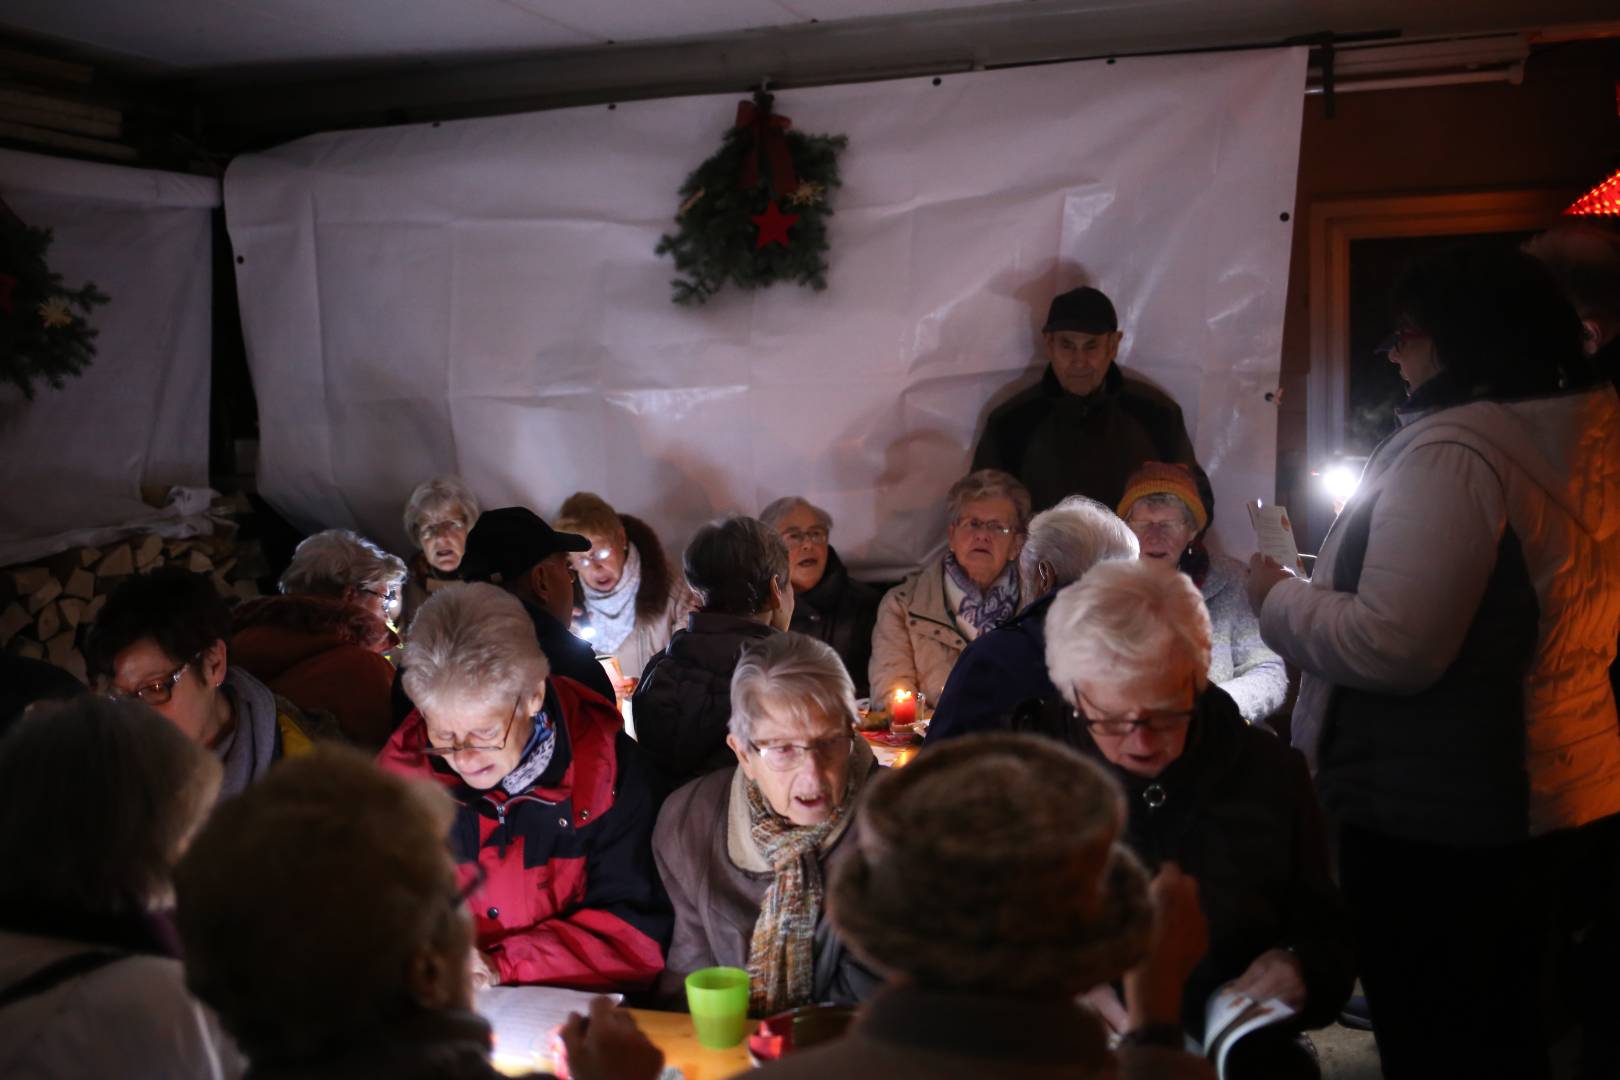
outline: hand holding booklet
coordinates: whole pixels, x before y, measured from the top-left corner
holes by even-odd
[[[1224,987],[1212,996],[1207,1004],[1204,1045],[1205,1055],[1213,1064],[1220,1080],[1225,1080],[1227,1057],[1232,1047],[1244,1036],[1260,1028],[1283,1021],[1296,1013],[1293,1008],[1275,998],[1260,1000]]]
[[[1307,576],[1297,545],[1286,508],[1276,505],[1264,506],[1257,500],[1246,504],[1256,535],[1258,551],[1284,567],[1303,577]]]

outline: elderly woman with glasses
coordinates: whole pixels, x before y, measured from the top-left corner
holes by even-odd
[[[395,667],[386,656],[398,643],[389,621],[398,611],[400,592],[407,573],[403,561],[352,532],[333,528],[300,542],[279,582],[282,595],[247,601],[233,610],[231,647],[235,663],[307,713],[329,713],[347,739],[373,753],[380,749],[394,729],[394,717],[390,699]]]
[[[789,551],[790,578],[796,595],[790,630],[810,635],[830,645],[842,659],[860,697],[867,695],[872,632],[882,595],[878,590],[852,578],[830,541],[833,522],[830,513],[798,496],[785,496],[770,503],[760,512],[759,519],[779,534]]]
[[[1208,681],[1211,632],[1205,604],[1190,579],[1134,561],[1105,561],[1058,595],[1046,619],[1046,645],[1049,674],[1065,700],[1016,717],[1015,725],[1053,736],[1104,762],[1125,789],[1129,804],[1127,842],[1150,868],[1173,862],[1196,879],[1209,930],[1209,950],[1186,984],[1182,1019],[1189,1034],[1204,1040],[1207,1004],[1222,988],[1263,1001],[1272,997],[1296,1012],[1291,1020],[1244,1036],[1231,1050],[1224,1075],[1230,1078],[1318,1077],[1314,1056],[1298,1037],[1301,1030],[1331,1023],[1349,995],[1354,976],[1348,918],[1330,877],[1320,815],[1302,757],[1273,736],[1244,722],[1232,698]],[[1105,1017],[1118,1026],[1125,1018],[1114,989],[1104,986],[1090,996]]]
[[[410,563],[410,573],[404,592],[401,625],[405,625],[433,591],[444,585],[461,579],[460,570],[469,532],[480,516],[480,503],[466,482],[456,476],[441,476],[418,485],[411,493],[403,514],[403,524],[406,536],[420,550]]]
[[[650,526],[636,517],[619,513],[599,495],[578,491],[561,505],[554,525],[560,531],[584,536],[590,543],[589,550],[569,553],[569,561],[575,573],[582,601],[576,609],[571,631],[591,644],[597,655],[615,657],[624,681],[614,689],[622,696],[629,696],[650,659],[665,647],[695,605],[695,597],[668,563],[663,546]]]
[[[763,638],[745,647],[732,678],[728,743],[737,765],[691,781],[669,797],[660,813],[653,846],[658,868],[676,911],[676,924],[662,991],[679,1001],[684,975],[715,964],[744,968],[750,972],[751,1011],[758,1016],[817,1002],[853,1003],[863,998],[878,981],[845,950],[826,915],[825,890],[830,870],[854,850],[851,826],[860,797],[876,766],[870,750],[852,731],[856,710],[852,684],[842,662],[829,646],[805,635],[786,633]]]
[[[922,693],[928,701],[938,701],[954,665],[968,643],[1013,616],[1020,607],[1021,593],[1016,561],[1024,541],[1031,510],[1030,493],[1015,477],[998,469],[980,469],[955,482],[947,494],[946,550],[886,593],[881,603],[873,633],[869,680],[874,703],[892,701],[897,692]]]
[[[112,591],[86,639],[85,659],[92,684],[101,691],[140,699],[221,760],[224,768],[220,799],[239,794],[284,756],[307,752],[317,728],[293,703],[275,693],[231,660],[231,614],[208,577],[173,566],[129,578]]]
[[[477,982],[534,984],[623,991],[646,989],[661,970],[671,920],[649,847],[656,808],[648,773],[613,704],[565,676],[553,675],[522,601],[498,587],[479,583],[444,588],[428,600],[409,628],[402,681],[417,708],[394,734],[378,759],[389,770],[434,781],[458,804],[450,838],[475,924]]]
[[[1213,492],[1202,468],[1150,461],[1130,477],[1118,510],[1140,542],[1140,557],[1144,564],[1168,573],[1181,572],[1188,575],[1204,597],[1212,625],[1211,669],[1208,677],[1236,701],[1246,722],[1259,723],[1282,708],[1287,694],[1287,674],[1283,659],[1262,642],[1259,622],[1246,598],[1246,568],[1234,558],[1208,550],[1203,541],[1213,520]]]

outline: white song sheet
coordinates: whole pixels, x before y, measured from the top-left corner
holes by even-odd
[[[782,92],[776,105],[801,131],[848,135],[830,231],[830,288],[819,293],[785,284],[751,294],[728,289],[699,310],[670,303],[671,263],[653,250],[672,220],[684,176],[718,146],[741,94],[681,98],[315,136],[233,162],[224,182],[246,337],[262,417],[261,489],[301,526],[352,526],[402,548],[401,507],[412,485],[437,473],[460,472],[489,506],[521,502],[548,516],[568,493],[585,488],[652,522],[676,550],[697,524],[723,511],[754,512],[778,494],[800,493],[833,513],[835,546],[865,576],[891,576],[916,565],[943,542],[944,491],[966,469],[988,408],[1040,374],[1039,323],[1054,292],[1090,282],[1114,298],[1125,334],[1120,363],[1176,397],[1225,509],[1218,517],[1247,548],[1241,501],[1273,487],[1277,380],[1307,52],[1293,49],[1097,61]]]

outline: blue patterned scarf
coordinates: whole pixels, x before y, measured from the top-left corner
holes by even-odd
[[[1010,561],[1001,574],[989,588],[981,590],[959,563],[952,552],[947,551],[944,564],[946,574],[964,595],[957,613],[958,617],[970,623],[978,633],[984,633],[1012,616],[1017,610],[1019,599],[1019,587],[1016,563]]]

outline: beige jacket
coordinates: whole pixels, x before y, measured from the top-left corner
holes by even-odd
[[[640,678],[650,660],[667,645],[675,630],[685,628],[688,616],[696,607],[696,597],[683,581],[677,580],[670,592],[667,604],[662,612],[652,618],[638,618],[631,633],[621,644],[616,653],[622,674],[629,678]]]
[[[966,645],[946,598],[944,583],[943,552],[889,591],[881,602],[873,632],[869,679],[873,702],[885,701],[898,689],[921,690],[929,702],[938,702],[950,672]]]

